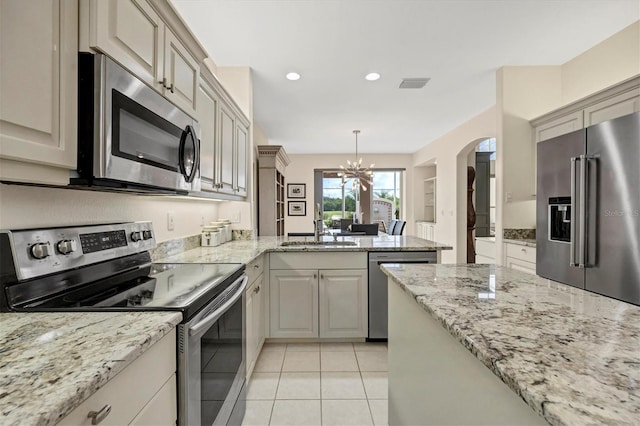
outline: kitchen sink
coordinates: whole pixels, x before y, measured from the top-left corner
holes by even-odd
[[[279,244],[284,247],[289,246],[354,246],[358,244],[354,241],[286,241]]]

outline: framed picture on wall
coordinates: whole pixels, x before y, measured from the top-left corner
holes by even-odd
[[[287,183],[287,194],[288,198],[305,198],[306,196],[306,184],[289,183],[288,185]]]
[[[289,201],[288,204],[288,215],[291,216],[306,216],[306,201]]]

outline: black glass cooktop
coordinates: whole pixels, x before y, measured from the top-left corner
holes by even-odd
[[[89,311],[112,310],[124,311],[149,310],[175,310],[195,312],[236,280],[243,273],[244,265],[240,264],[152,264],[142,268],[73,287],[57,294],[50,294],[45,297],[35,298],[12,307],[16,310],[23,311]]]

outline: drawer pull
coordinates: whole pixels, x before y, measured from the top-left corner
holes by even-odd
[[[258,287],[254,288],[253,292],[257,294],[260,290],[260,286],[256,286]]]
[[[259,269],[260,265],[259,264],[255,264],[254,267],[255,269]]]
[[[521,250],[522,252],[526,252],[526,249],[522,248]]]
[[[89,412],[87,417],[91,419],[91,424],[93,425],[97,425],[103,421],[110,413],[111,409],[111,405],[107,404],[101,410],[97,412],[95,411],[91,411]]]

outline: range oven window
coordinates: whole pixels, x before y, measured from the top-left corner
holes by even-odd
[[[179,149],[183,130],[114,89],[112,89],[112,155],[151,165],[172,171],[179,172]]]
[[[204,334],[200,341],[201,353],[201,425],[219,424],[221,419],[215,420],[222,411],[225,418],[228,414],[223,409],[226,400],[230,409],[233,401],[229,401],[229,395],[233,393],[234,384],[240,371],[244,367],[242,349],[242,324],[243,306],[241,298]]]

